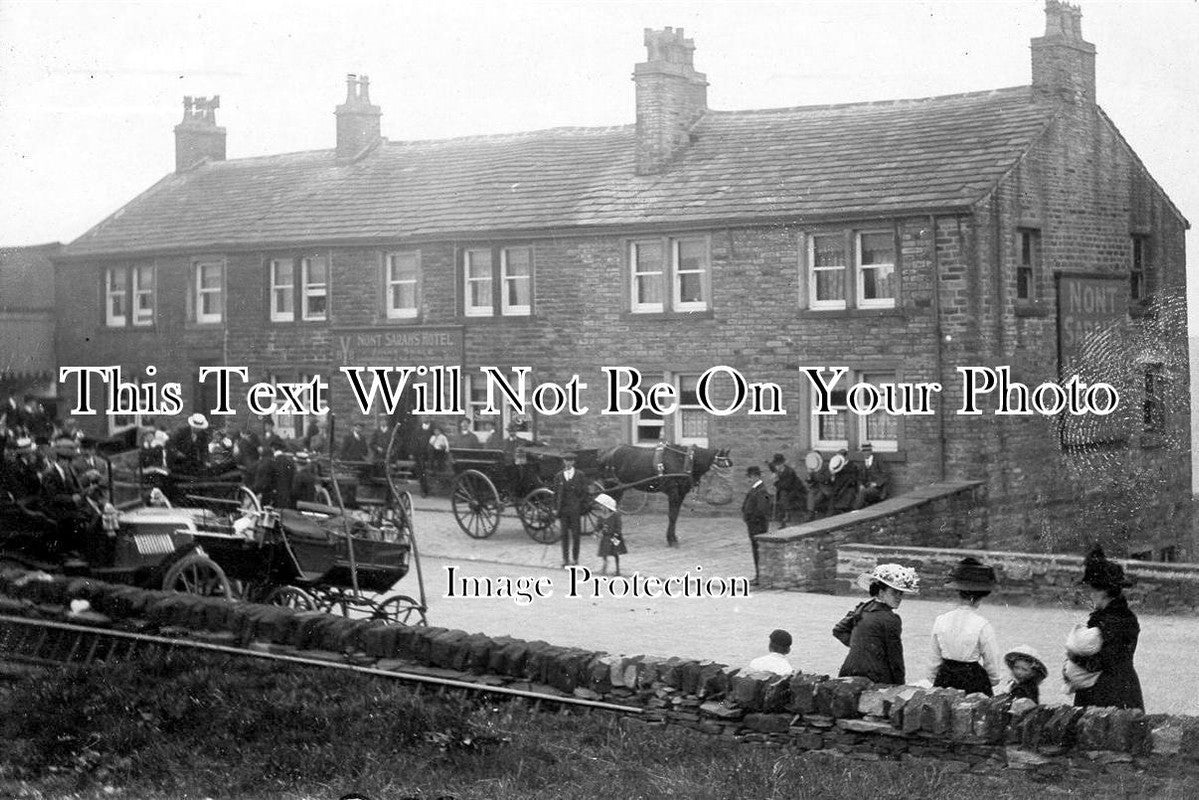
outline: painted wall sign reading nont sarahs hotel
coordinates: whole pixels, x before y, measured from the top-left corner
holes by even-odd
[[[465,355],[464,329],[460,326],[430,326],[381,331],[378,327],[335,329],[336,359],[341,366],[414,364],[449,365],[463,364]]]
[[[1057,277],[1059,366],[1061,377],[1076,375],[1091,381],[1118,381],[1121,376],[1109,374],[1114,370],[1127,368],[1125,364],[1101,362],[1096,356],[1104,349],[1099,337],[1127,335],[1128,307],[1128,277],[1119,275],[1075,275],[1059,273]],[[1127,432],[1120,429],[1117,419],[1106,419],[1089,415],[1079,418],[1060,415],[1063,445],[1079,445],[1118,441],[1127,437]]]

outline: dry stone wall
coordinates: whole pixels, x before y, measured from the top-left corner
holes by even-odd
[[[931,757],[956,769],[986,772],[1012,767],[1053,775],[1148,768],[1160,774],[1199,770],[1199,718],[1148,715],[1136,710],[1044,706],[941,689],[875,685],[866,680],[797,673],[791,676],[741,672],[722,664],[673,658],[617,655],[435,627],[406,627],[275,607],[111,585],[90,580],[0,571],[0,614],[51,619],[91,626],[181,636],[264,651],[340,661],[349,656],[380,669],[419,672],[481,683],[609,702],[636,710],[638,719],[652,725],[676,725],[738,740],[829,752],[860,759]],[[79,599],[89,600],[89,611],[71,615],[70,602]]]

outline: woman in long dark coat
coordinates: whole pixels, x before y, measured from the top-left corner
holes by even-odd
[[[860,605],[848,614],[833,629],[834,636],[851,648],[839,672],[840,677],[862,676],[878,683],[900,685],[905,684],[905,669],[902,639],[902,622],[893,609],[898,608],[904,595],[918,593],[918,579],[915,570],[896,564],[884,564],[876,567],[872,573],[861,575],[858,580],[859,587],[867,589],[872,599]]]
[[[1089,587],[1094,610],[1087,622],[1087,627],[1099,629],[1102,639],[1100,650],[1092,656],[1069,656],[1087,671],[1100,672],[1092,688],[1077,689],[1073,705],[1144,709],[1141,686],[1133,662],[1139,636],[1139,623],[1124,597],[1123,589],[1133,584],[1125,579],[1122,566],[1105,558],[1102,549],[1096,548],[1087,557],[1081,582]]]

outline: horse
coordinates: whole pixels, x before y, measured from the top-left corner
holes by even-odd
[[[646,492],[656,492],[666,494],[669,503],[667,544],[672,547],[679,545],[675,530],[678,515],[686,495],[713,466],[724,469],[732,466],[728,449],[715,449],[700,447],[683,447],[660,444],[656,449],[622,444],[599,453],[597,459],[606,483],[616,485],[603,490],[619,501],[624,489],[636,488]]]

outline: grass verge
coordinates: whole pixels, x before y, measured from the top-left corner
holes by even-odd
[[[165,659],[60,671],[23,678],[0,693],[0,797],[49,798],[338,798],[355,791],[375,800],[445,798],[489,800],[655,798],[810,800],[850,797],[924,799],[1059,797],[1143,797],[1186,798],[1199,796],[1199,783],[1192,777],[1165,777],[1133,773],[1036,782],[1013,770],[994,776],[954,772],[949,766],[930,761],[877,762],[743,744],[672,728],[652,728],[610,715],[536,713],[518,703],[499,704],[415,694],[396,682],[313,668],[280,671],[278,665],[252,660],[192,654]]]

